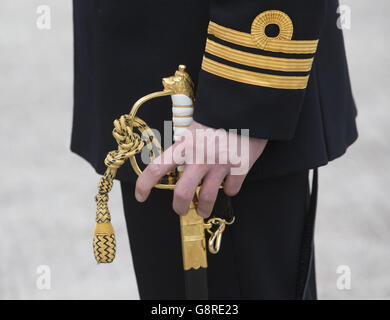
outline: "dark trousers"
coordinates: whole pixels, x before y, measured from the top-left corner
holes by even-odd
[[[227,227],[223,235],[221,250],[217,255],[208,254],[208,269],[209,299],[316,299],[313,245],[313,232],[315,204],[311,198],[307,171],[262,180],[245,182],[239,194],[232,199],[236,218],[235,224]],[[133,261],[141,299],[184,299],[185,295],[182,263],[179,219],[172,209],[172,190],[153,190],[148,200],[141,205],[134,199],[134,184],[121,182],[125,214]]]

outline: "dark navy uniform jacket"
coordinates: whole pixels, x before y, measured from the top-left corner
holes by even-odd
[[[179,64],[186,64],[197,87],[194,119],[203,124],[217,128],[248,129],[251,136],[270,140],[263,154],[250,172],[250,179],[263,178],[321,166],[342,155],[357,137],[355,121],[356,110],[351,90],[342,32],[337,26],[337,15],[338,0],[210,0],[147,0],[139,1],[117,0],[74,0],[74,44],[75,48],[74,113],[71,149],[89,161],[98,172],[103,174],[105,170],[104,159],[108,151],[116,149],[116,143],[112,136],[113,120],[128,112],[135,101],[144,95],[162,89],[161,78],[172,75]],[[170,98],[163,98],[143,107],[140,115],[150,126],[163,132],[163,120],[170,120]],[[119,179],[131,180],[134,175],[128,166],[118,172]]]

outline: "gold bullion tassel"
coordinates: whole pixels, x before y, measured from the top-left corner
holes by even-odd
[[[109,263],[113,261],[115,257],[116,247],[115,236],[113,227],[111,223],[111,218],[108,206],[108,193],[111,191],[113,183],[113,177],[108,168],[105,175],[101,178],[98,189],[98,194],[94,197],[97,204],[96,219],[96,225],[94,231],[94,236],[93,245],[95,258],[98,263]]]
[[[96,218],[96,225],[94,231],[93,247],[95,258],[98,263],[110,263],[114,260],[116,251],[116,244],[114,230],[111,221],[111,216],[108,207],[108,195],[112,188],[114,179],[117,171],[129,157],[140,152],[145,144],[141,139],[139,135],[131,131],[130,128],[134,122],[144,124],[140,119],[135,119],[128,115],[123,115],[120,119],[114,121],[114,126],[113,135],[118,145],[118,149],[108,153],[105,162],[107,169],[100,181],[98,187],[98,194],[94,197],[97,205]],[[148,128],[146,125],[144,128]]]

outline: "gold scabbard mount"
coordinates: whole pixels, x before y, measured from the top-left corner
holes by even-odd
[[[196,269],[203,268],[207,268],[207,258],[206,243],[204,227],[204,222],[203,218],[198,215],[196,211],[196,207],[193,200],[190,205],[190,209],[186,215],[180,217],[181,232],[182,246],[183,264],[184,270]]]
[[[221,218],[211,218],[205,223],[203,218],[198,215],[196,209],[197,201],[197,197],[191,202],[189,212],[180,218],[181,229],[182,247],[184,270],[207,268],[207,255],[206,244],[205,229],[210,235],[207,246],[210,253],[215,254],[219,252],[221,244],[222,236],[226,226],[234,223],[235,218],[233,217],[231,221],[227,221]]]

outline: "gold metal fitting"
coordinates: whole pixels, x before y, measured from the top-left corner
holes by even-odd
[[[208,246],[209,252],[213,254],[217,254],[219,252],[221,244],[222,236],[225,229],[226,225],[230,225],[234,223],[235,219],[235,217],[230,221],[226,221],[225,219],[219,218],[212,218],[207,221],[208,222],[204,224],[204,227],[210,235],[209,241],[208,242]],[[217,227],[216,231],[212,231],[213,226],[217,226]]]

